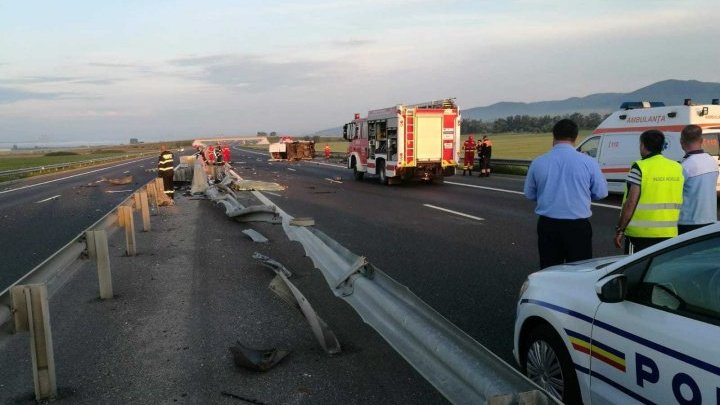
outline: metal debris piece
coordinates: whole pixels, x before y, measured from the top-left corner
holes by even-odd
[[[258,232],[252,229],[246,229],[241,232],[245,234],[251,238],[254,242],[259,243],[267,243],[269,240],[261,234]]]
[[[272,182],[268,182],[248,180],[235,180],[232,184],[232,188],[237,191],[249,191],[253,190],[264,191],[281,191],[285,190],[285,187],[277,183]]]
[[[247,398],[234,394],[225,391],[221,391],[221,395],[232,398],[236,399],[249,403],[259,405],[264,405],[266,404],[262,402],[255,399],[249,398]]]
[[[255,251],[252,257],[257,260],[261,261],[261,264],[271,269],[275,272],[281,272],[288,277],[292,277],[292,272],[285,267],[285,266],[278,262],[268,257]]]
[[[246,347],[237,340],[236,345],[228,347],[231,353],[232,353],[234,362],[238,366],[252,370],[264,372],[268,370],[274,366],[290,353],[290,351],[273,348],[274,349],[257,349]]]
[[[129,175],[118,178],[106,180],[112,185],[126,185],[132,183],[133,179],[133,175]]]
[[[306,318],[316,339],[325,352],[329,354],[336,354],[341,352],[341,347],[339,341],[334,333],[325,322],[314,310],[310,303],[298,289],[292,284],[284,273],[268,262],[277,262],[265,256],[255,253],[253,257],[275,271],[276,275],[269,287],[284,300],[300,311]]]
[[[310,226],[314,226],[315,224],[314,219],[309,217],[298,217],[290,220],[289,224],[295,226],[304,226],[302,227]]]

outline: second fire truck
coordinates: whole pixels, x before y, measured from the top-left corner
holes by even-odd
[[[348,168],[353,170],[354,177],[360,181],[366,173],[377,175],[381,183],[386,184],[417,178],[429,181],[443,182],[444,177],[455,175],[460,137],[460,111],[451,98],[412,105],[398,105],[388,108],[369,111],[367,117],[362,118],[356,113],[354,120],[343,127],[343,137],[350,142],[348,149]]]

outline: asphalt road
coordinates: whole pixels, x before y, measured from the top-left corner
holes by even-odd
[[[489,178],[455,176],[446,178],[445,184],[415,183],[385,186],[370,176],[361,181],[354,180],[350,171],[339,165],[311,162],[267,162],[267,155],[256,152],[234,150],[233,160],[240,175],[246,178],[274,181],[287,186],[287,191],[264,193],[280,207],[293,216],[314,218],[317,227],[355,253],[366,256],[372,263],[406,286],[451,321],[508,362],[512,362],[512,338],[516,301],[520,287],[528,274],[538,269],[535,204],[525,199],[521,192],[525,177],[496,174]],[[621,254],[611,243],[619,211],[620,197],[611,196],[593,207],[594,255],[601,256]]]
[[[0,185],[0,252],[0,292],[62,247],[84,230],[103,216],[140,186],[157,175],[153,172],[148,173],[144,171],[156,167],[156,157],[152,157],[105,165],[48,175],[34,177],[24,180]],[[130,174],[134,176],[131,184],[114,186],[102,180],[121,177]]]

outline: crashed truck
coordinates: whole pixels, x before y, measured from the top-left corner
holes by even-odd
[[[361,180],[365,173],[376,175],[382,184],[397,183],[414,178],[442,183],[445,177],[455,175],[460,137],[460,112],[453,99],[448,98],[440,100],[410,105],[398,105],[387,108],[369,111],[367,117],[363,118],[356,113],[353,121],[343,126],[343,137],[350,142],[347,153],[347,168],[352,170],[356,180]]]
[[[314,141],[304,140],[295,140],[289,136],[282,136],[277,143],[271,143],[269,146],[269,152],[273,160],[289,160],[293,161],[304,160],[312,160],[315,156],[315,146]]]

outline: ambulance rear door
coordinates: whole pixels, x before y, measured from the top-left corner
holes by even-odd
[[[602,139],[600,152],[598,158],[599,165],[601,170],[608,182],[608,188],[610,192],[617,193],[624,193],[627,176],[632,163],[640,159],[639,142],[639,133],[635,132],[629,132],[627,133],[618,133],[604,134]]]

